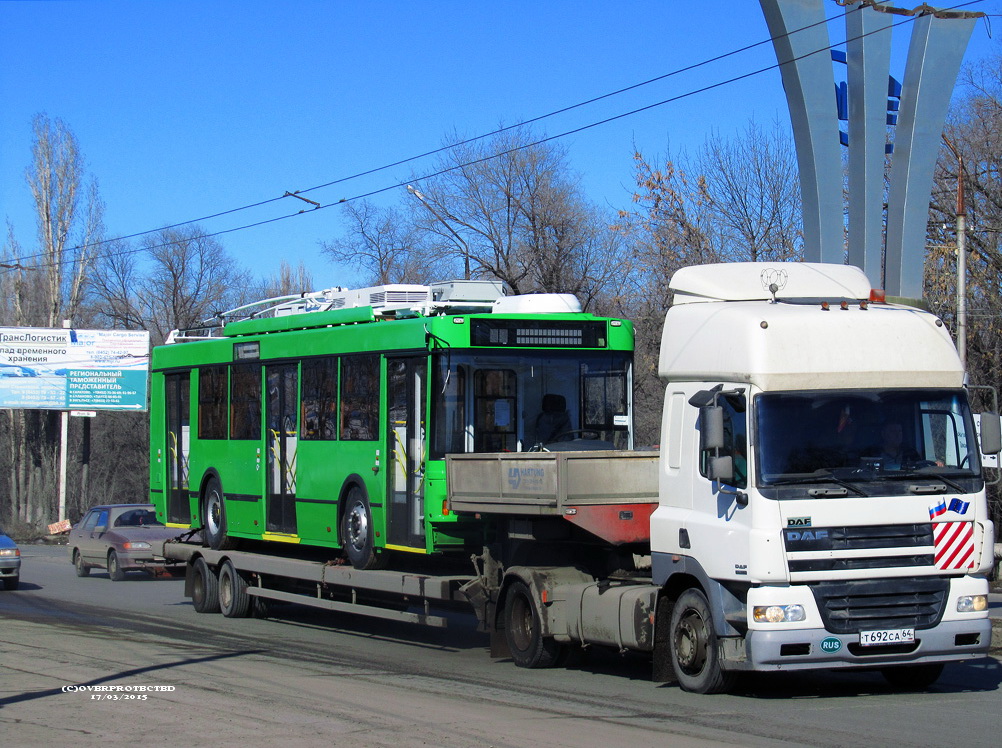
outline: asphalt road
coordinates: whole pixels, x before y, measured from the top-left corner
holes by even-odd
[[[5,746],[78,745],[269,746],[273,745],[553,747],[682,746],[888,746],[997,745],[1002,667],[995,658],[950,666],[930,692],[896,693],[875,673],[752,676],[744,680],[738,695],[700,696],[650,682],[645,658],[591,650],[579,665],[563,669],[527,671],[488,657],[486,636],[475,632],[472,619],[457,617],[446,631],[287,606],[273,610],[269,619],[234,619],[196,613],[183,595],[183,580],[138,574],[115,584],[102,571],[78,580],[63,548],[27,546],[23,551],[22,588],[16,592],[0,592],[0,744]]]

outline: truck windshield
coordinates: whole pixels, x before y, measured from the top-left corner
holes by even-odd
[[[855,390],[851,391],[813,391],[761,394],[756,398],[755,408],[759,486],[776,486],[820,482],[849,482],[860,493],[871,493],[863,483],[877,481],[912,480],[925,477],[950,483],[952,490],[957,490],[957,480],[980,477],[980,463],[974,426],[964,390]]]
[[[629,449],[631,445],[631,354],[622,352],[594,353],[519,350],[516,355],[499,352],[449,351],[433,355],[431,399],[432,426],[431,457],[440,458],[448,453],[562,450]]]

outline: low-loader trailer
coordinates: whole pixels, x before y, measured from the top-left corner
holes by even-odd
[[[877,668],[894,684],[918,688],[935,682],[946,662],[983,657],[990,645],[986,574],[993,566],[994,528],[988,513],[981,455],[1000,451],[999,416],[982,414],[980,450],[961,363],[943,321],[920,309],[871,299],[871,285],[856,267],[808,263],[738,263],[685,268],[671,280],[674,299],[663,329],[659,371],[665,389],[659,450],[541,451],[447,454],[448,510],[483,524],[483,543],[454,566],[400,553],[386,570],[356,569],[344,562],[278,553],[281,544],[217,551],[192,542],[167,542],[164,556],[188,562],[186,589],[199,611],[247,616],[255,598],[287,601],[432,625],[446,625],[442,610],[471,606],[490,637],[492,653],[527,668],[557,665],[569,647],[597,645],[652,653],[654,680],[677,680],[685,690],[706,693],[728,691],[740,671]]]

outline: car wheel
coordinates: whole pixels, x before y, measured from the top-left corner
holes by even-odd
[[[113,581],[121,581],[125,579],[125,571],[121,568],[116,551],[112,549],[109,551],[107,561],[107,567],[109,578]]]
[[[385,564],[385,556],[376,552],[374,546],[374,535],[370,505],[364,490],[357,485],[351,485],[346,498],[342,524],[342,540],[345,552],[353,567],[360,570],[383,568]]]
[[[14,591],[18,589],[19,583],[19,577],[8,577],[3,579],[4,585],[4,589],[7,591]]]
[[[74,549],[73,556],[73,561],[77,577],[85,577],[90,575],[90,567],[84,563],[79,549]]]
[[[220,569],[218,580],[218,592],[220,609],[225,617],[247,617],[251,609],[251,596],[247,594],[247,582],[234,567],[231,561],[226,560]]]
[[[218,578],[203,558],[199,557],[190,568],[191,580],[191,596],[195,610],[200,613],[220,613],[218,586]]]

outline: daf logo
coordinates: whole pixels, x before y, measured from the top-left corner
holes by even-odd
[[[823,540],[829,539],[829,531],[826,529],[818,529],[816,530],[808,530],[800,531],[786,530],[786,538],[788,542],[805,542]]]
[[[793,517],[787,519],[787,527],[810,527],[812,524],[812,517]]]

